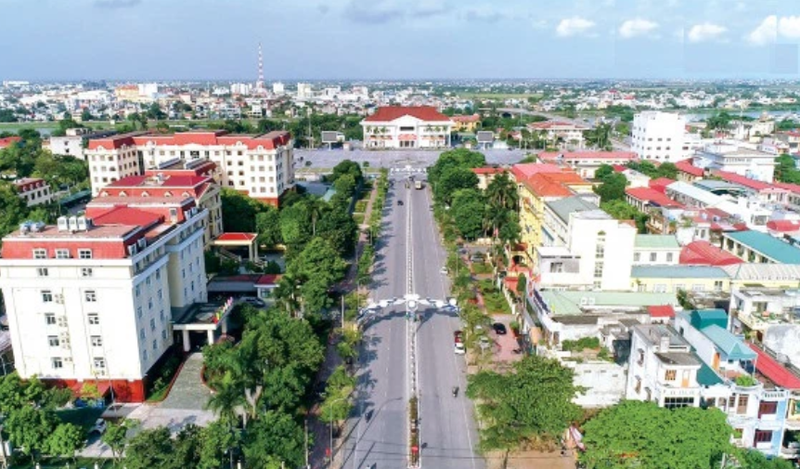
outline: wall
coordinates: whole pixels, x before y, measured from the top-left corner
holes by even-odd
[[[587,388],[586,392],[577,396],[573,401],[582,407],[587,408],[606,407],[618,403],[624,396],[626,384],[626,368],[614,363],[606,362],[578,363],[573,361],[562,361],[563,365],[575,371],[574,385]]]

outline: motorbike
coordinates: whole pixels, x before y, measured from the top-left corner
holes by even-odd
[[[452,394],[454,398],[457,397],[459,391],[459,387],[457,386],[452,388]]]

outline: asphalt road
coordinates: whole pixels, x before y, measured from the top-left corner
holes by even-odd
[[[426,167],[434,164],[443,150],[386,150],[376,151],[360,150],[346,151],[339,149],[330,150],[324,149],[313,150],[301,149],[296,149],[294,154],[296,165],[295,169],[299,170],[303,168],[332,168],[341,161],[347,159],[360,163],[366,161],[373,167],[403,168],[407,165],[414,167]],[[478,150],[486,156],[487,164],[509,165],[518,163],[529,151],[515,150],[493,150]],[[311,162],[311,166],[306,166],[306,162]]]
[[[365,322],[365,343],[359,365],[355,410],[351,419],[344,447],[344,469],[366,468],[391,469],[408,467],[408,433],[407,404],[409,397],[409,329],[403,304],[385,308]],[[458,316],[422,306],[418,311],[420,320],[417,324],[418,382],[420,409],[421,467],[438,469],[457,468],[483,469],[484,463],[474,452],[477,439],[471,403],[463,396],[466,385],[464,358],[453,353],[453,332],[459,328]],[[428,190],[406,189],[403,180],[408,176],[394,174],[395,183],[389,194],[383,215],[384,233],[379,243],[373,279],[371,299],[375,301],[403,297],[408,291],[408,222],[411,226],[413,276],[411,289],[423,298],[444,299],[447,294],[447,277],[439,271],[445,262],[445,254],[438,240],[432,215]],[[451,392],[453,385],[461,388],[458,397],[454,398]],[[397,205],[398,198],[404,205]]]

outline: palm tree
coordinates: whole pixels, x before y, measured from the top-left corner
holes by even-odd
[[[209,398],[205,405],[206,409],[211,410],[232,428],[238,420],[238,409],[246,404],[245,396],[242,392],[242,386],[234,377],[233,371],[229,370],[225,372],[222,378],[214,383],[215,392]]]

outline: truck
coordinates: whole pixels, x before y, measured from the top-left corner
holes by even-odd
[[[414,182],[415,186],[415,189],[419,190],[423,188],[423,186],[422,181],[418,180]]]

